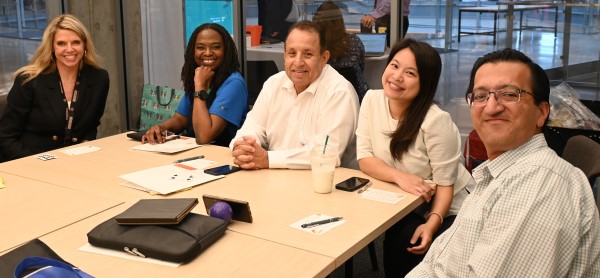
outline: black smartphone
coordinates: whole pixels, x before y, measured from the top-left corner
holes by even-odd
[[[144,136],[146,131],[141,131],[137,132],[131,132],[126,134],[128,138],[135,139],[133,140],[141,141],[143,136],[143,134]]]
[[[335,185],[336,189],[347,191],[354,191],[368,184],[370,181],[369,179],[358,177],[351,177]]]
[[[229,165],[225,165],[216,167],[212,168],[206,169],[205,168],[204,173],[212,175],[225,175],[239,171],[241,168],[235,166]]]
[[[239,200],[222,197],[206,194],[203,195],[203,200],[207,213],[209,213],[210,208],[215,202],[222,201],[228,203],[231,207],[233,212],[232,217],[233,220],[241,221],[249,223],[252,223],[253,220],[249,205],[250,204],[246,201]]]

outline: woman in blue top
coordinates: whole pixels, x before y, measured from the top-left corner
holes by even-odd
[[[365,51],[363,43],[357,35],[346,33],[345,25],[341,10],[333,1],[324,1],[317,9],[312,21],[318,24],[324,32],[327,45],[327,49],[331,55],[328,63],[348,80],[353,86],[358,95],[360,103],[369,87],[363,75],[365,60]]]
[[[165,142],[166,131],[183,132],[183,135],[195,137],[198,144],[206,144],[211,143],[216,145],[227,146],[232,139],[243,122],[248,111],[248,94],[245,82],[239,71],[240,64],[236,47],[228,31],[219,24],[209,23],[197,27],[190,37],[184,57],[185,61],[182,70],[181,76],[186,94],[180,102],[175,114],[164,122],[150,128],[142,138],[143,143],[148,142],[152,144]]]

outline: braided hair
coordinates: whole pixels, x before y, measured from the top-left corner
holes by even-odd
[[[207,104],[212,103],[216,96],[216,92],[226,79],[234,72],[239,71],[240,67],[240,63],[238,59],[238,52],[235,44],[231,36],[227,30],[219,24],[211,23],[206,23],[197,27],[192,34],[188,42],[184,56],[184,64],[181,73],[181,78],[187,98],[188,96],[192,100],[195,89],[194,78],[195,70],[199,65],[196,64],[195,57],[195,43],[198,35],[204,30],[210,29],[219,33],[223,41],[224,53],[223,62],[219,67],[215,69],[214,75],[211,81],[211,92],[207,101]]]

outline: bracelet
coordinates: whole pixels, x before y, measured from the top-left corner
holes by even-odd
[[[431,215],[435,215],[439,217],[440,219],[440,225],[443,224],[443,217],[438,213],[434,212],[430,212],[426,214],[426,220],[428,220]]]

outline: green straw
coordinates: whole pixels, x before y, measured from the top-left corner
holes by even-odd
[[[323,154],[325,154],[326,149],[329,137],[329,135],[327,135],[326,138],[323,151]]]

